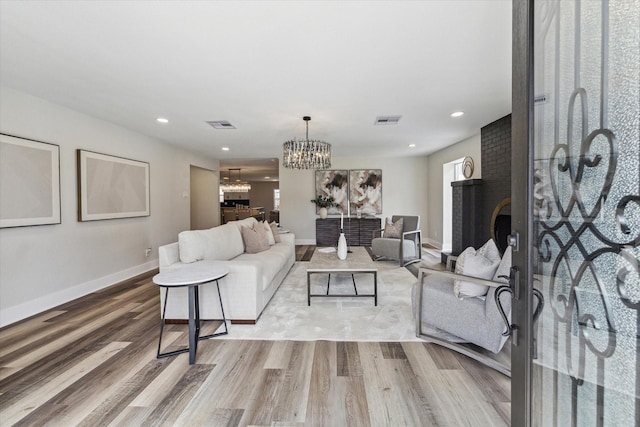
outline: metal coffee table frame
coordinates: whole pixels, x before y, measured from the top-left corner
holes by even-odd
[[[344,297],[355,298],[370,297],[374,298],[374,305],[377,306],[377,276],[378,270],[374,267],[368,267],[357,262],[354,264],[360,264],[355,266],[350,264],[349,256],[346,261],[342,261],[338,260],[335,254],[332,254],[336,259],[332,267],[315,267],[307,268],[307,294],[308,306],[310,306],[312,297]],[[330,293],[330,282],[332,274],[351,274],[355,293],[353,294],[334,294]],[[372,274],[374,281],[374,290],[373,294],[364,294],[358,293],[354,275],[356,274]],[[327,291],[322,294],[311,294],[311,274],[328,274]],[[319,254],[314,253],[313,258]],[[320,256],[327,256],[325,254]]]

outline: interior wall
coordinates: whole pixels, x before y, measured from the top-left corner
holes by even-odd
[[[481,158],[481,135],[479,133],[453,145],[431,154],[427,158],[427,164],[428,176],[426,180],[428,187],[429,200],[426,217],[428,218],[428,223],[423,225],[423,240],[439,248],[442,248],[443,215],[443,166],[444,164],[463,157],[470,156],[474,162],[474,172],[471,178],[476,179],[481,178],[482,163]]]
[[[212,170],[219,170],[219,161],[189,152],[92,117],[3,86],[0,91],[0,132],[60,145],[61,198],[62,224],[0,229],[0,326],[5,325],[156,267],[158,246],[176,241],[178,233],[189,228],[190,222],[190,164]],[[150,196],[151,204],[149,217],[83,222],[77,222],[76,177],[76,149],[84,149],[149,162],[150,166]],[[152,255],[147,259],[144,252],[147,247],[152,247]]]
[[[267,213],[267,219],[269,211],[273,210],[274,206],[274,190],[279,188],[279,182],[274,182],[252,181],[251,184],[252,188],[249,192],[249,195],[252,207],[263,207],[265,212]]]
[[[381,169],[383,182],[382,193],[382,214],[377,216],[382,218],[389,217],[395,214],[421,215],[421,229],[426,230],[429,200],[427,188],[428,172],[427,156],[415,156],[413,157],[383,158],[369,158],[365,157],[351,158],[332,158],[332,164],[331,169]],[[280,172],[281,210],[280,221],[283,228],[289,229],[296,234],[296,244],[315,244],[315,221],[318,217],[315,212],[315,206],[309,201],[315,197],[315,170],[293,170],[281,167]]]
[[[191,192],[190,203],[190,226],[191,230],[197,230],[208,229],[220,225],[220,217],[219,188],[218,173],[214,171],[190,165],[190,188]]]

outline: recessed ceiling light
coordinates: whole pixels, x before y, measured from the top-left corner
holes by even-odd
[[[416,147],[416,144],[409,144],[409,148],[413,148]]]
[[[222,151],[229,151],[229,147],[222,147]]]
[[[270,179],[270,176],[265,176],[264,179]]]
[[[465,112],[460,111],[456,111],[456,112],[451,113],[451,117],[459,117],[465,114],[463,113]]]
[[[165,124],[169,122],[169,120],[167,118],[159,117],[155,120],[159,123]]]

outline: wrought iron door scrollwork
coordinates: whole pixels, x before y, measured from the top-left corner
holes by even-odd
[[[549,276],[549,295],[555,299],[555,304],[550,304],[556,322],[571,325],[577,323],[577,328],[567,327],[565,332],[566,364],[569,374],[576,384],[581,384],[584,377],[584,361],[586,348],[599,359],[609,358],[616,349],[616,318],[605,278],[601,275],[598,265],[611,260],[602,256],[614,256],[618,267],[616,278],[617,295],[626,306],[636,311],[640,310],[640,299],[631,300],[629,289],[631,279],[637,280],[640,270],[638,261],[632,250],[640,245],[640,224],[631,224],[626,215],[632,205],[640,209],[640,196],[634,194],[622,196],[614,205],[618,237],[613,236],[601,227],[603,210],[611,191],[618,165],[619,148],[616,136],[610,129],[599,128],[588,133],[588,116],[587,93],[584,88],[577,88],[570,96],[568,110],[568,124],[566,143],[553,144],[546,173],[540,173],[539,186],[543,185],[542,180],[547,178],[551,194],[537,196],[544,202],[537,218],[538,232],[536,244],[539,258],[542,264],[540,273]],[[590,295],[589,307],[581,306],[579,297],[580,283],[595,283],[597,290],[596,296]],[[574,107],[578,99],[581,116],[579,131],[574,130]],[[600,338],[596,343],[589,331],[609,331],[605,346]],[[574,334],[578,335],[578,370],[573,369]],[[580,146],[573,147],[575,134],[580,134]],[[640,319],[635,334],[640,337]],[[598,140],[598,152],[592,149]],[[597,169],[597,173],[588,173],[591,169]],[[590,312],[595,304],[600,306]]]

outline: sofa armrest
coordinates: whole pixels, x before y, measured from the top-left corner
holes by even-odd
[[[384,228],[381,229],[373,230],[372,235],[372,239],[377,237],[382,237],[382,233],[384,232]]]
[[[406,237],[411,235],[416,234],[418,238],[417,245],[418,254],[417,258],[420,259],[422,258],[421,247],[422,247],[421,234],[421,230],[413,230],[405,232],[401,233],[400,254],[400,262],[402,266],[404,259],[404,241]]]
[[[402,237],[405,238],[408,236],[415,234],[417,235],[420,240],[421,238],[421,230],[410,230],[412,231],[407,231],[402,233]]]
[[[495,288],[505,285],[505,283],[488,280],[464,275],[446,271],[434,270],[427,268],[420,268],[418,274],[418,283],[423,283],[424,277],[433,274],[444,277],[456,280],[462,280]]]
[[[285,233],[279,235],[281,240],[281,242],[286,243],[293,245],[295,245],[295,234],[293,233]]]
[[[179,245],[177,241],[173,243],[161,246],[158,249],[159,261],[159,265],[160,269],[167,267],[171,265],[180,261],[179,252]]]

